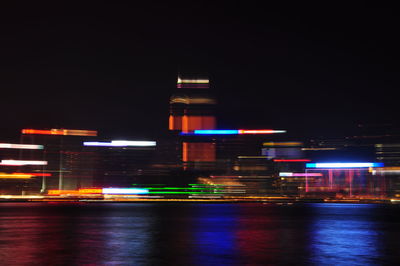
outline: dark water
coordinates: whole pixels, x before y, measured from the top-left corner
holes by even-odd
[[[0,203],[0,265],[203,265],[400,265],[400,206],[386,205],[340,204],[311,204],[284,206],[246,203],[242,204],[138,203]]]

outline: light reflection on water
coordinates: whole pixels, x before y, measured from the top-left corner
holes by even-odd
[[[1,203],[0,208],[0,259],[3,265],[27,264],[54,265],[98,264],[125,265],[264,265],[335,265],[360,265],[397,264],[400,258],[397,251],[399,235],[398,228],[400,219],[399,206],[348,204],[311,204],[284,206],[257,204],[197,204],[147,203],[143,204],[117,203],[88,204],[80,203],[53,204],[41,203]]]
[[[381,244],[379,238],[380,233],[377,225],[377,221],[371,218],[375,210],[379,206],[375,205],[343,204],[314,204],[314,210],[316,215],[312,222],[313,229],[312,231],[312,260],[319,265],[323,264],[328,265],[340,264],[353,265],[376,265],[379,261]]]

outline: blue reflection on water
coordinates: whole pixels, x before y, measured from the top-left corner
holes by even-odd
[[[312,221],[311,236],[311,244],[312,262],[318,265],[332,265],[336,264],[343,265],[375,265],[381,254],[380,253],[378,238],[379,236],[375,219],[373,219],[373,213],[376,207],[375,205],[349,204],[313,204],[313,208],[316,215]]]
[[[113,265],[119,265],[128,263],[132,265],[137,265],[146,261],[143,259],[149,256],[150,248],[149,242],[150,244],[151,221],[149,216],[141,217],[110,217],[106,217],[107,221],[108,229],[105,233],[106,238],[105,245],[105,257],[103,262],[111,263]]]
[[[203,204],[196,206],[197,210],[192,229],[194,234],[193,247],[196,252],[192,262],[193,264],[200,265],[203,263],[217,265],[222,265],[231,264],[235,259],[235,254],[237,254],[237,250],[235,250],[235,225],[238,219],[236,206],[229,204],[217,204],[213,205],[207,204]]]

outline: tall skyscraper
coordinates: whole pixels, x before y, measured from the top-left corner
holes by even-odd
[[[169,130],[176,130],[184,132],[189,132],[198,129],[216,129],[216,119],[214,114],[216,101],[210,92],[209,79],[202,77],[189,75],[183,76],[179,75],[177,81],[177,88],[175,93],[170,97],[170,103]]]
[[[187,133],[197,130],[216,129],[216,124],[215,109],[216,101],[211,92],[208,78],[197,75],[178,75],[176,92],[171,96],[170,101],[169,130]],[[182,142],[182,161],[185,166],[193,163],[197,165],[215,161],[215,143],[209,142],[199,141],[195,139],[185,138]]]

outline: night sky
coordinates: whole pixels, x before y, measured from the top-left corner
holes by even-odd
[[[17,136],[22,128],[62,128],[98,130],[101,138],[155,138],[165,133],[168,126],[168,101],[175,88],[177,73],[196,72],[208,74],[218,102],[218,123],[220,128],[264,128],[287,129],[293,136],[348,135],[359,124],[384,124],[397,123],[399,97],[394,94],[399,87],[400,58],[398,34],[399,21],[395,7],[371,5],[360,2],[356,4],[290,4],[260,6],[246,1],[237,4],[232,1],[205,2],[189,1],[180,3],[147,1],[145,5],[133,2],[129,5],[111,4],[75,5],[32,5],[2,6],[0,13],[0,81],[1,99],[0,140]]]

